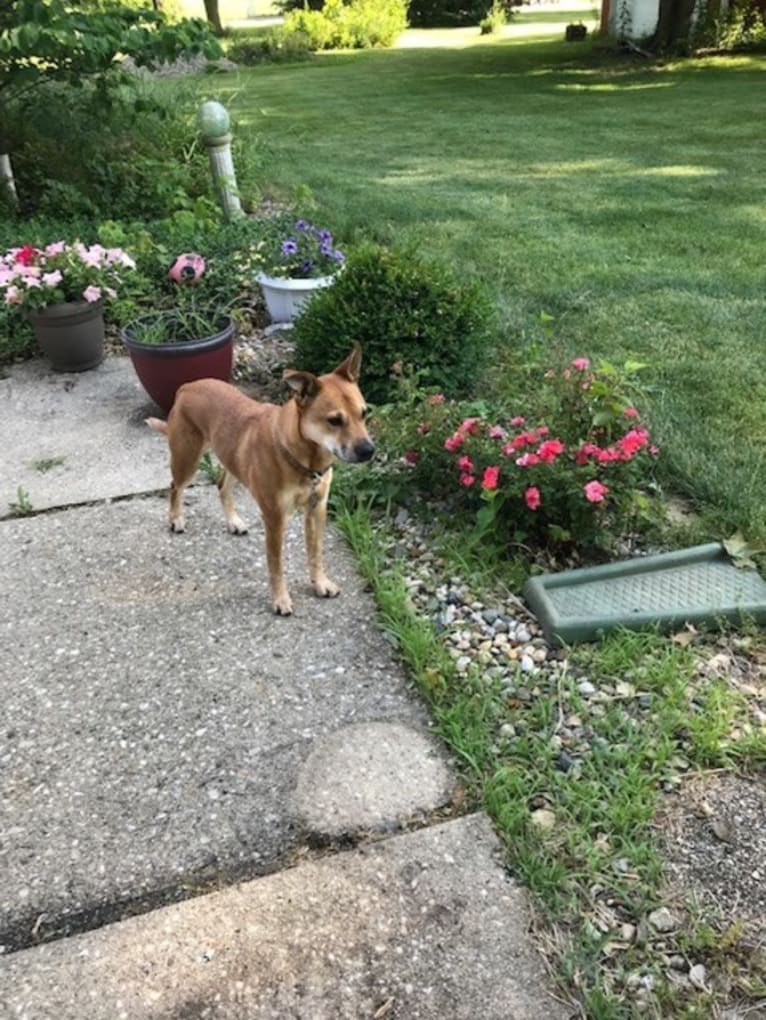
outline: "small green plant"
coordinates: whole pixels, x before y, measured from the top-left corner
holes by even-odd
[[[302,30],[286,31],[280,27],[256,36],[246,36],[241,38],[236,33],[227,49],[227,56],[237,64],[254,65],[265,63],[284,63],[308,60],[313,57],[309,38]]]
[[[445,266],[371,244],[354,251],[333,286],[315,296],[294,327],[296,357],[301,366],[313,371],[324,371],[342,359],[356,340],[363,348],[362,385],[368,400],[384,402],[398,397],[398,385],[392,372],[397,364],[417,365],[423,385],[436,385],[452,396],[467,395],[478,379],[488,353],[492,309],[485,291],[477,284],[460,284]]]
[[[17,487],[16,499],[8,504],[11,511],[14,516],[27,516],[35,512],[28,493],[21,485]]]
[[[46,473],[56,467],[60,466],[65,462],[65,458],[62,456],[56,456],[58,457],[45,458],[35,461],[33,465],[36,470],[41,473]]]
[[[206,451],[200,461],[199,466],[199,471],[203,474],[210,484],[217,485],[222,473],[221,465],[215,462],[210,452]]]
[[[500,0],[494,0],[492,6],[486,15],[480,22],[479,26],[481,35],[489,35],[498,34],[507,22],[508,18],[508,13],[506,9],[506,5]]]

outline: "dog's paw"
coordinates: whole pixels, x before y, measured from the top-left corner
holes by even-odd
[[[324,598],[333,598],[338,596],[342,589],[327,577],[318,578],[314,583],[314,589],[317,596]]]
[[[170,519],[169,525],[171,533],[183,533],[185,530],[185,519],[182,517]]]
[[[229,533],[233,535],[244,535],[248,534],[248,524],[238,516],[234,516],[227,522]]]
[[[275,599],[273,603],[273,610],[276,615],[285,616],[293,615],[293,604],[288,594]]]

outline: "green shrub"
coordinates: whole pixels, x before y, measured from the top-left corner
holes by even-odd
[[[411,0],[408,15],[410,24],[414,27],[455,27],[481,24],[488,16],[493,7],[501,6],[509,16],[511,8],[511,0],[450,0]]]
[[[509,19],[509,15],[504,4],[498,0],[494,0],[492,6],[485,17],[480,22],[480,31],[482,35],[498,34]]]
[[[247,35],[241,38],[236,33],[227,49],[227,56],[238,64],[253,65],[264,63],[294,62],[310,59],[312,55],[311,41],[307,34],[301,31],[285,31],[281,26],[263,33]]]
[[[302,368],[322,372],[344,357],[357,339],[364,351],[362,383],[368,398],[378,403],[395,397],[396,388],[391,376],[394,363],[414,365],[426,385],[437,385],[450,395],[469,394],[485,362],[490,332],[491,306],[483,289],[478,284],[461,285],[445,267],[371,245],[354,252],[333,286],[317,294],[295,324],[296,359]]]
[[[114,97],[106,117],[102,98],[94,87],[85,84],[79,89],[57,83],[37,88],[34,103],[9,120],[10,145],[22,215],[31,216],[39,213],[57,216],[65,208],[71,216],[155,219],[191,205],[196,197],[210,192],[211,181],[204,153],[194,146],[196,96],[185,101],[176,93],[173,99],[163,91],[138,82],[121,98]]]
[[[284,25],[287,31],[303,33],[309,40],[311,48],[317,50],[341,48],[365,48],[390,46],[407,26],[407,0],[351,0],[347,4],[340,0],[327,0],[321,10],[305,9],[294,9],[286,13]]]

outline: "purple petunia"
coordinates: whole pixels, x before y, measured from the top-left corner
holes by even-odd
[[[300,272],[307,275],[310,274],[313,268],[313,261],[307,259],[302,262],[300,269]]]
[[[288,238],[282,243],[281,250],[284,255],[292,255],[297,253],[298,249],[297,241],[293,238]]]
[[[337,262],[341,264],[345,262],[345,256],[343,252],[339,250],[334,250],[331,254],[332,259]]]
[[[311,224],[301,218],[295,221],[294,227],[296,231],[303,232],[308,231],[312,229]]]

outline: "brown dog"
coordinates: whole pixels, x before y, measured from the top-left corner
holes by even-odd
[[[152,417],[146,420],[152,428],[167,435],[171,454],[170,527],[175,533],[184,531],[183,491],[194,476],[204,449],[211,448],[223,467],[217,485],[230,532],[243,535],[248,530],[233,506],[232,489],[234,478],[245,484],[258,504],[264,521],[271,601],[276,614],[289,615],[293,609],[283,571],[283,547],[288,518],[299,507],[303,509],[310,578],[317,596],[335,597],[340,589],[324,574],[322,544],[333,461],[362,462],[371,459],[375,450],[364,424],[367,409],[358,385],[362,351],[358,343],[348,358],[331,373],[317,377],[310,373],[288,369],[282,378],[294,393],[283,406],[255,402],[227,383],[210,379],[185,384],[179,389],[167,422]]]

